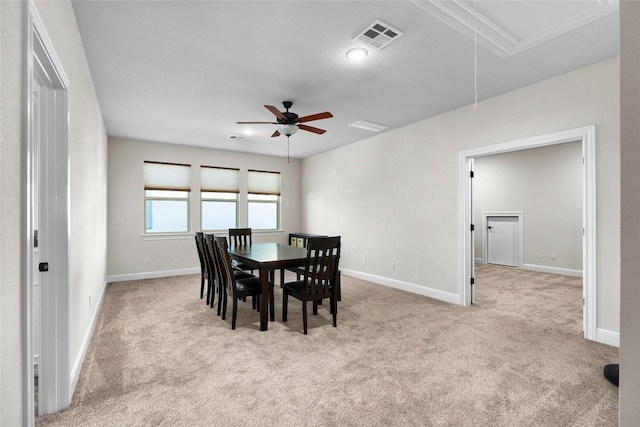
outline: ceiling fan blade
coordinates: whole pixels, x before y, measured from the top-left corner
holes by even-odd
[[[279,131],[277,130],[270,136],[273,137],[277,137],[281,135]]]
[[[264,107],[268,109],[270,111],[279,119],[286,121],[288,120],[287,117],[274,106],[268,105],[264,105]]]
[[[240,122],[235,122],[238,124],[278,124],[275,122],[257,122],[244,121]]]
[[[323,119],[330,118],[334,117],[333,116],[330,112],[322,112],[324,113],[319,113],[302,117],[297,119],[297,122],[300,123],[306,122]]]
[[[311,132],[318,134],[323,134],[327,131],[326,130],[310,126],[302,124],[297,124],[298,128]]]

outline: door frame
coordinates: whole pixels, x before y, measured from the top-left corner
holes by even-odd
[[[33,103],[31,95],[35,84],[35,72],[34,61],[38,61],[50,78],[50,89],[55,92],[54,112],[55,130],[51,136],[51,149],[54,156],[48,156],[47,166],[55,170],[54,194],[50,195],[51,206],[55,213],[47,224],[54,232],[56,237],[50,246],[55,254],[55,263],[49,273],[51,287],[42,293],[43,298],[50,298],[41,307],[41,335],[47,337],[42,340],[39,372],[42,377],[45,364],[50,371],[39,386],[39,407],[61,410],[69,406],[70,400],[69,356],[68,341],[69,326],[68,311],[70,189],[68,143],[68,113],[67,90],[69,82],[33,1],[24,2],[25,30],[23,107],[23,206],[25,217],[23,228],[22,297],[23,419],[25,425],[30,426],[34,424],[33,307],[33,291],[31,286],[38,266],[34,263],[33,248],[34,233],[32,219],[39,214],[35,209],[33,188],[37,183],[38,149],[33,130]]]
[[[597,239],[596,206],[596,125],[592,125],[476,148],[459,152],[459,305],[466,306],[471,304],[474,254],[472,233],[468,232],[471,228],[472,220],[472,189],[471,184],[474,158],[482,157],[534,148],[579,141],[582,143],[583,169],[582,201],[583,235],[582,243],[583,251],[583,329],[585,339],[597,341]]]
[[[524,223],[523,225],[524,213],[521,211],[504,211],[496,212],[488,211],[482,213],[482,256],[481,261],[484,265],[488,263],[488,234],[487,230],[489,217],[518,217],[518,268],[523,268],[524,264]]]

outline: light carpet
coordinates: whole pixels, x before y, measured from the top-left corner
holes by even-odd
[[[475,305],[464,308],[343,275],[337,327],[333,329],[327,303],[320,307],[319,316],[310,315],[309,335],[302,335],[301,303],[290,298],[288,323],[281,322],[281,290],[276,285],[276,322],[269,322],[269,331],[259,332],[259,316],[248,303],[240,303],[237,329],[230,330],[230,313],[224,321],[199,298],[200,275],[115,283],[109,286],[70,408],[59,413],[37,418],[36,426],[387,426],[616,426],[618,417],[618,389],[603,378],[603,365],[618,361],[618,349],[582,338],[582,279],[495,266],[478,265]]]

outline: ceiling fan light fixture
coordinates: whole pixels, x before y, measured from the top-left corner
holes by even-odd
[[[278,124],[277,127],[278,131],[282,134],[288,137],[294,134],[298,131],[298,127],[296,125],[290,124]]]
[[[243,134],[249,136],[253,135],[256,132],[252,129],[247,128],[242,130]]]
[[[346,57],[352,61],[360,61],[364,59],[368,54],[368,52],[365,48],[359,47],[349,49],[346,53]]]

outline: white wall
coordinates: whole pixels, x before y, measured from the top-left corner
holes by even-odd
[[[582,145],[579,141],[479,158],[475,159],[474,166],[473,194],[474,222],[478,231],[475,235],[475,258],[482,257],[484,246],[482,224],[482,212],[513,211],[523,211],[524,233],[524,266],[537,266],[582,271],[582,186],[583,182]],[[555,254],[552,260],[551,253]]]
[[[69,291],[69,367],[72,371],[81,354],[87,333],[96,310],[95,297],[101,294],[106,282],[106,183],[107,139],[104,125],[71,4],[67,1],[53,2],[35,2],[37,10],[70,82],[68,93],[69,119],[70,189],[70,225],[69,248],[70,252]],[[1,425],[22,425],[22,384],[21,309],[20,288],[25,285],[22,281],[21,268],[24,252],[22,229],[25,213],[23,208],[22,151],[23,77],[24,2],[6,2],[1,2],[2,60],[0,69],[2,137],[0,163],[1,237],[2,293],[1,305],[2,327],[2,377],[0,384],[2,403]],[[88,303],[89,294],[95,296],[92,308]]]
[[[21,137],[22,101],[22,57],[24,8],[20,2],[3,2],[0,6],[0,254],[0,425],[15,426],[22,425],[22,376],[20,287],[21,281],[22,240],[20,232],[22,225]]]
[[[622,262],[621,267],[621,326],[620,361],[620,427],[638,426],[640,418],[640,343],[640,287],[637,282],[640,274],[640,196],[638,174],[640,167],[640,85],[638,78],[640,71],[640,51],[638,47],[640,40],[640,3],[624,1],[620,3],[621,39],[621,191]]]
[[[284,158],[256,155],[170,144],[109,138],[109,201],[108,226],[109,230],[108,255],[109,276],[139,274],[143,276],[151,273],[200,268],[192,232],[200,229],[200,197],[198,191],[191,191],[191,232],[177,239],[144,238],[144,210],[143,161],[159,161],[191,164],[192,190],[200,187],[200,165],[240,168],[240,180],[241,196],[239,204],[239,227],[246,226],[246,205],[242,190],[246,193],[246,175],[247,169],[281,172],[281,227],[283,231],[263,234],[254,232],[253,242],[270,241],[288,242],[288,232],[300,232],[300,160],[293,159],[289,162]],[[149,258],[150,262],[145,265],[144,258]]]
[[[481,102],[477,111],[469,106],[303,160],[303,231],[343,235],[342,268],[370,275],[370,279],[390,280],[452,295],[458,295],[459,273],[459,182],[458,157],[460,151],[595,124],[597,141],[597,173],[598,257],[597,262],[598,306],[597,327],[608,331],[619,332],[619,263],[620,259],[619,200],[619,60],[615,58]],[[390,262],[395,262],[397,270],[391,270]],[[417,84],[416,96],[422,95]],[[366,256],[367,264],[361,262]]]

